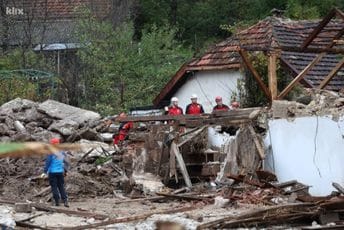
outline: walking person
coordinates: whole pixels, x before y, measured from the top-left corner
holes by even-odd
[[[63,202],[65,207],[69,207],[68,198],[65,190],[64,183],[64,176],[66,175],[69,164],[66,159],[67,155],[64,151],[58,151],[60,152],[53,153],[47,156],[45,163],[44,174],[43,172],[42,177],[46,177],[47,174],[48,176],[49,182],[53,196],[55,206],[60,206],[60,202],[61,198]],[[50,141],[51,144],[58,144],[60,143],[60,139],[56,138],[52,138]]]

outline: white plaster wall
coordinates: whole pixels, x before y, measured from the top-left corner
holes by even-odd
[[[237,70],[224,70],[218,71],[212,70],[210,71],[201,71],[195,72],[194,76],[189,76],[188,80],[177,91],[174,96],[178,97],[179,101],[179,105],[183,108],[184,114],[187,103],[188,104],[191,102],[190,97],[193,93],[198,95],[198,102],[202,104],[206,113],[212,112],[212,108],[216,105],[215,100],[215,96],[222,96],[224,103],[228,105],[230,102],[231,96],[233,92],[237,92],[237,83],[238,79],[242,78],[242,74]]]
[[[332,182],[336,182],[344,186],[344,116],[341,117],[338,122],[331,119],[331,116],[321,117],[311,116],[313,117],[305,117],[297,118],[293,121],[288,121],[284,119],[269,120],[269,131],[265,141],[266,146],[271,148],[265,165],[275,171],[280,182],[297,179],[300,182],[312,186],[309,192],[313,195],[328,195],[335,190],[332,186]]]

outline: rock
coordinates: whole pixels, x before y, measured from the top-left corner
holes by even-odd
[[[48,129],[48,130],[52,131],[56,131],[63,135],[64,136],[69,136],[73,134],[77,129],[79,125],[78,124],[78,123],[72,120],[60,120],[52,123]]]
[[[161,181],[161,179],[154,175],[150,173],[144,173],[136,174],[138,173],[133,173],[132,176],[132,180],[134,181],[136,189],[138,186],[144,194],[155,194],[155,193],[160,191],[164,188],[164,184]]]
[[[100,136],[102,140],[102,141],[107,142],[112,142],[113,140],[113,134],[111,133],[101,133]]]
[[[31,123],[27,123],[25,126],[26,130],[30,133],[34,133],[36,130],[37,132],[38,122],[29,122]]]
[[[39,112],[38,112],[36,108],[33,108],[26,110],[24,116],[25,116],[25,120],[24,120],[25,122],[38,121],[44,118],[44,114],[43,114]]]
[[[14,218],[14,213],[13,209],[10,208],[5,206],[0,206],[0,225],[2,228],[0,229],[14,229],[16,225]]]
[[[43,130],[41,131],[35,132],[35,133],[31,135],[31,138],[35,141],[49,142],[51,138],[56,138],[63,139],[61,135],[58,133],[53,132],[46,130],[41,129]]]
[[[0,136],[7,135],[9,134],[9,129],[7,125],[3,123],[0,123]]]
[[[26,128],[24,126],[20,121],[16,120],[14,123],[14,125],[15,129],[19,132],[25,133],[26,132]]]
[[[32,138],[29,134],[25,132],[26,133],[17,132],[19,133],[14,134],[16,135],[11,136],[11,140],[12,139],[15,141],[28,141],[32,140]]]
[[[72,120],[76,122],[80,125],[85,122],[90,122],[96,120],[98,120],[102,117],[97,113],[90,111],[86,110],[75,107],[52,100],[47,100],[39,105],[38,107],[38,111],[49,115],[50,117],[59,119],[64,120]]]
[[[8,116],[5,118],[5,123],[8,127],[9,129],[14,130],[15,129],[14,124],[14,120]]]
[[[50,118],[43,118],[39,124],[39,126],[44,128],[46,129],[52,124],[54,120]]]
[[[81,149],[80,153],[84,154],[90,151],[93,151],[87,156],[99,156],[104,152],[103,149],[107,152],[109,153],[113,153],[115,151],[113,146],[107,144],[102,142],[92,141],[81,139],[78,143],[82,144],[81,145]]]
[[[15,203],[15,211],[17,212],[24,213],[28,213],[32,212],[32,207],[30,203]]]
[[[18,98],[15,99],[10,101],[4,104],[0,107],[0,113],[6,112],[4,113],[10,113],[22,111],[26,109],[29,109],[38,105],[34,102],[30,100]]]
[[[214,206],[218,208],[222,208],[229,204],[229,201],[231,200],[227,199],[226,199],[220,196],[216,196],[218,197],[215,197],[214,202],[215,200],[214,205]]]

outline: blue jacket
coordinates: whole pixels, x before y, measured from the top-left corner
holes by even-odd
[[[44,173],[62,173],[68,169],[68,163],[66,160],[66,153],[64,152],[59,152],[57,153],[48,155],[46,159],[45,164]]]

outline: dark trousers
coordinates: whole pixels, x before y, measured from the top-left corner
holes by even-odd
[[[56,203],[59,203],[60,197],[63,201],[67,201],[67,197],[64,186],[64,177],[63,173],[49,173],[49,181],[53,195],[53,197]]]

